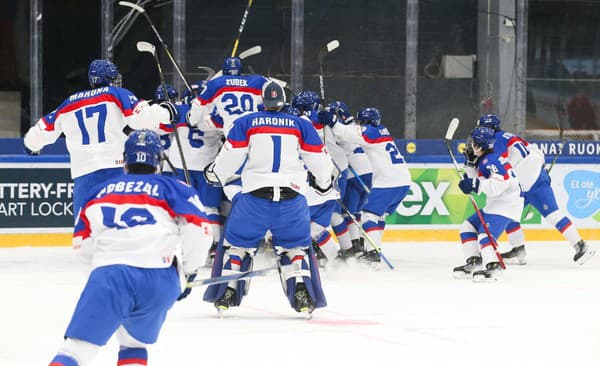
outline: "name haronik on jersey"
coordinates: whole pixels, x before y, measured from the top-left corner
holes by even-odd
[[[291,119],[283,117],[256,117],[252,119],[252,127],[267,125],[275,126],[290,127],[295,127],[295,121]]]

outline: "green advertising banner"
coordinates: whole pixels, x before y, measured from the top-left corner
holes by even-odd
[[[411,225],[455,225],[460,224],[471,215],[475,213],[474,209],[468,197],[459,189],[458,184],[460,178],[454,168],[427,167],[419,168],[411,167],[410,170],[413,182],[409,193],[398,207],[395,213],[387,217],[386,224]],[[527,207],[524,211],[522,223],[527,224],[538,224],[542,221],[539,213],[533,208],[527,213]],[[476,201],[480,208],[485,206],[485,195],[474,195]]]

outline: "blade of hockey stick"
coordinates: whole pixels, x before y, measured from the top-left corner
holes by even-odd
[[[119,5],[129,7],[139,12],[140,13],[144,13],[145,11],[146,10],[142,7],[136,4],[126,1],[119,1],[118,3]]]
[[[340,42],[337,40],[332,40],[326,44],[326,46],[321,49],[318,54],[318,59],[319,63],[323,63],[323,61],[327,54],[331,53],[335,50],[340,46]]]
[[[246,278],[264,276],[270,273],[278,270],[278,266],[247,272],[242,272],[238,274],[227,275],[188,282],[186,287],[190,288],[199,286],[212,285],[233,281],[242,280]]]
[[[262,52],[262,47],[259,45],[252,47],[241,52],[238,56],[242,60],[254,55],[259,54]]]
[[[154,45],[148,42],[144,41],[139,41],[136,43],[136,47],[139,52],[147,52],[152,54],[153,56],[155,53],[155,51],[156,49]]]
[[[203,70],[207,72],[207,76],[205,79],[205,80],[209,80],[216,74],[215,70],[209,67],[205,66],[199,66],[196,68]]]
[[[458,118],[453,118],[450,123],[447,130],[445,137],[446,140],[452,140],[453,137],[458,127],[460,122]]]

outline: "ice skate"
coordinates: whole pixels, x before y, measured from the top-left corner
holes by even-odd
[[[589,247],[585,241],[581,240],[576,243],[574,247],[576,251],[576,255],[575,253],[573,260],[578,264],[581,265],[588,261],[590,258],[594,256],[595,252],[595,250]]]
[[[504,259],[506,264],[512,264],[523,265],[527,264],[525,246],[521,245],[513,248],[509,251],[501,254],[502,258]]]
[[[314,305],[306,288],[304,283],[297,283],[294,295],[295,301],[295,305],[294,309],[298,312],[305,313],[307,319],[310,319],[314,310]]]
[[[377,263],[381,262],[381,258],[379,254],[376,250],[373,250],[365,252],[364,253],[358,256],[358,260],[364,262],[368,262]]]
[[[491,262],[486,265],[486,269],[478,270],[473,273],[473,282],[494,282],[499,280],[502,276],[502,268],[500,262]]]
[[[481,265],[482,261],[481,257],[477,256],[468,257],[465,265],[460,266],[453,268],[453,274],[454,278],[461,279],[472,278],[473,272],[481,269]]]
[[[353,257],[359,253],[363,253],[364,249],[364,242],[363,244],[364,238],[359,238],[361,239],[354,239],[351,241],[353,246],[347,249],[341,249],[338,254],[338,256],[342,259],[346,259],[352,257]]]
[[[317,244],[313,242],[313,249],[315,253],[316,258],[319,265],[319,268],[325,268],[328,261],[323,252]]]
[[[217,308],[218,312],[218,317],[222,319],[223,313],[224,311],[229,309],[230,306],[232,306],[235,300],[236,292],[236,290],[228,286],[224,293],[214,304],[215,308]]]
[[[214,261],[214,258],[215,256],[218,243],[214,241],[209,249],[209,252],[207,258],[206,257],[205,267],[207,267],[211,268]]]

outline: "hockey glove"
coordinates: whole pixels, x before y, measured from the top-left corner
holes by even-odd
[[[177,121],[178,114],[178,110],[176,106],[171,102],[167,101],[163,101],[159,103],[159,107],[160,106],[166,109],[169,113],[169,119],[172,123],[173,122]]]
[[[203,173],[205,180],[211,185],[216,187],[220,187],[221,183],[219,179],[216,175],[214,171],[215,162],[209,164],[204,168]]]
[[[40,151],[34,151],[30,150],[27,146],[23,145],[23,148],[26,154],[31,156],[35,156],[40,155]]]
[[[334,181],[333,177],[328,187],[323,188],[319,186],[316,182],[316,179],[313,174],[309,171],[308,174],[308,181],[310,186],[320,195],[325,196],[329,194],[329,193],[333,191],[334,187],[333,185]]]
[[[318,112],[318,122],[324,125],[326,125],[332,127],[334,126],[337,120],[337,116],[334,111],[326,107],[326,108]]]
[[[191,293],[192,288],[186,288],[179,296],[177,299],[177,301],[183,300],[185,298]],[[197,273],[191,273],[193,274],[189,274],[185,275],[186,279],[186,283],[188,283],[193,282],[196,277]]]
[[[464,151],[465,159],[465,165],[469,167],[476,167],[479,157],[475,155],[474,150],[470,147],[466,147]]]
[[[468,194],[472,192],[478,193],[479,191],[479,186],[480,184],[479,179],[475,178],[469,178],[465,173],[462,180],[458,183],[459,187],[463,193]]]
[[[331,103],[329,106],[330,108],[335,110],[336,114],[338,117],[340,122],[344,124],[348,124],[352,122],[354,118],[350,112],[348,107],[345,102],[337,101],[335,103]]]

